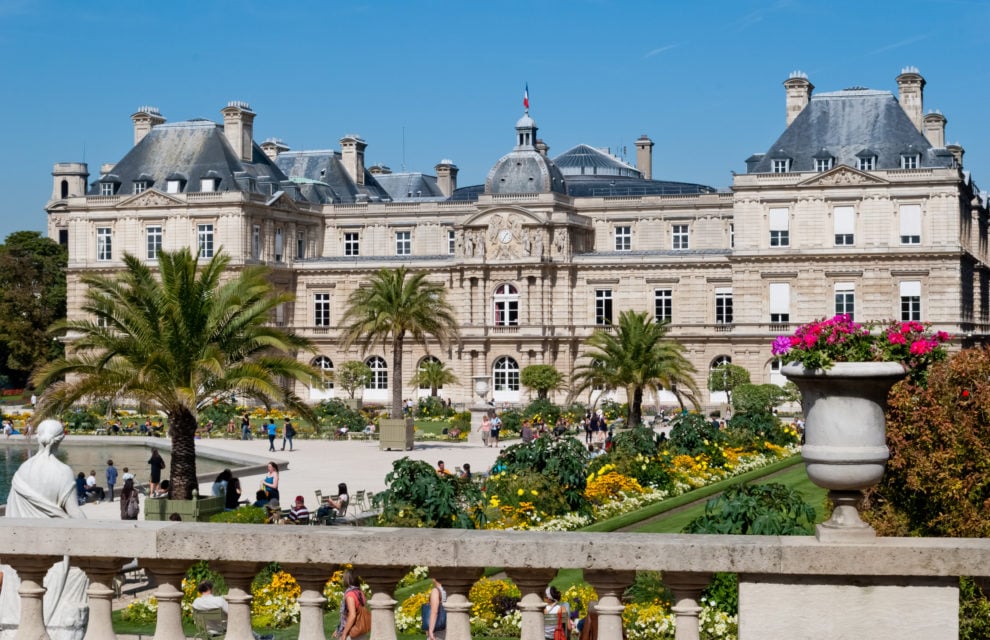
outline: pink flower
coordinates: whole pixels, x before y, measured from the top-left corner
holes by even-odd
[[[938,344],[934,342],[930,342],[924,339],[915,341],[911,344],[910,349],[911,355],[924,355],[930,352]]]
[[[887,335],[888,341],[892,344],[896,344],[901,345],[906,344],[906,339],[902,333],[889,332]]]

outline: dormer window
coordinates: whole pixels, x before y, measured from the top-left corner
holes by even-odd
[[[114,195],[115,187],[114,183],[104,182],[100,182],[100,196],[110,196]]]
[[[820,151],[813,156],[814,167],[816,172],[824,172],[832,169],[834,165],[834,157],[829,153],[827,149],[823,147]]]
[[[134,182],[134,194],[139,194],[145,191],[149,188],[149,183],[146,181],[140,180]]]
[[[900,163],[901,169],[917,169],[920,165],[920,154],[902,154],[900,157]]]
[[[857,161],[857,169],[861,171],[872,171],[876,170],[877,164],[877,155],[874,151],[866,149],[857,154],[856,153]]]
[[[200,192],[212,192],[216,191],[218,186],[219,180],[211,177],[212,178],[203,178],[201,181],[201,185]]]
[[[108,174],[101,179],[99,183],[100,185],[100,196],[109,196],[116,195],[119,189],[121,182],[117,176],[113,174]]]
[[[772,173],[786,173],[790,172],[791,158],[779,158],[771,160],[771,165]]]
[[[186,178],[183,174],[177,173],[171,173],[166,178],[166,192],[169,193],[177,194],[182,192],[185,186]]]

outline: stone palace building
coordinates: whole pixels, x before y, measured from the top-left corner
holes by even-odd
[[[125,251],[154,262],[159,251],[189,246],[208,256],[223,249],[235,265],[266,263],[277,286],[295,292],[295,303],[281,308],[272,320],[314,340],[318,350],[311,362],[327,372],[346,360],[364,359],[375,374],[364,400],[388,402],[391,358],[379,345],[343,350],[339,323],[348,295],[378,269],[406,265],[444,284],[460,321],[460,341],[445,349],[407,344],[405,381],[426,358],[439,358],[460,380],[441,391],[456,402],[473,402],[474,379],[487,376],[495,403],[526,402],[531,394],[519,384],[520,369],[534,363],[552,364],[567,375],[582,357],[583,341],[596,330],[607,330],[623,309],[642,310],[670,323],[670,336],[684,345],[703,389],[709,368],[726,360],[748,369],[754,382],[784,382],[769,347],[774,337],[804,322],[843,311],[860,320],[895,318],[924,320],[957,336],[959,344],[982,343],[990,326],[986,200],[963,167],[963,148],[945,143],[946,116],[923,108],[924,78],[912,67],[897,76],[898,93],[857,87],[817,94],[806,76],[796,71],[786,81],[786,129],[763,153],[751,156],[728,190],[654,178],[651,140],[645,135],[636,140],[636,165],[584,144],[551,158],[528,111],[506,133],[506,154],[494,163],[483,185],[458,187],[456,164],[443,159],[431,174],[391,172],[386,166],[365,166],[366,143],[359,135],[343,135],[339,149],[293,152],[279,140],[253,141],[254,113],[246,103],[232,102],[221,110],[223,123],[200,119],[168,123],[155,107],[141,107],[132,116],[135,144],[119,161],[91,175],[86,163],[56,163],[51,200],[47,204],[49,236],[68,246],[68,305],[70,318],[81,314],[81,274],[120,268]],[[341,393],[329,381],[303,393],[315,401]],[[667,389],[647,403],[675,404]],[[705,392],[704,402],[718,406],[722,394]]]

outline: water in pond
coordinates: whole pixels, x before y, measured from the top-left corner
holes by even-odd
[[[150,469],[148,462],[150,455],[150,448],[139,445],[79,445],[63,442],[58,449],[57,457],[71,467],[74,473],[83,472],[87,474],[91,470],[95,470],[98,484],[105,487],[106,483],[105,469],[107,461],[112,459],[118,470],[117,491],[122,485],[123,468],[128,467],[131,473],[135,474],[137,483],[145,483],[149,481]],[[12,477],[20,464],[37,451],[37,444],[33,442],[0,440],[0,504],[6,503]],[[218,473],[232,464],[219,460],[197,457],[197,473]],[[166,463],[163,479],[169,476],[170,453],[165,450],[159,450]]]

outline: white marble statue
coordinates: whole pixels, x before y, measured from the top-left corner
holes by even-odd
[[[20,466],[13,477],[6,507],[6,517],[27,518],[85,518],[77,499],[74,477],[71,468],[56,458],[56,451],[63,438],[63,426],[59,421],[50,419],[42,422],[37,428],[38,451]],[[51,640],[81,640],[84,635],[88,617],[87,590],[88,580],[84,572],[76,567],[70,567],[67,556],[50,569],[44,580],[45,593],[43,601],[45,623]],[[14,638],[20,615],[20,601],[17,592],[20,582],[11,566],[0,565],[4,575],[0,597],[0,639]]]

